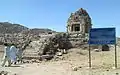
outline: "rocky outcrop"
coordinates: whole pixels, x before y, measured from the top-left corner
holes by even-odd
[[[29,42],[35,40],[39,40],[39,38],[40,38],[42,34],[47,34],[51,33],[51,34],[55,32],[56,31],[53,31],[49,29],[40,29],[38,28],[30,29],[26,27],[19,24],[14,24],[7,22],[0,22],[0,33],[1,31],[0,36],[0,45],[4,45],[2,44],[7,43],[12,44],[13,43],[17,45],[18,47],[18,45],[24,49],[25,49],[25,48]]]
[[[0,22],[0,33],[5,33],[3,34],[8,33],[12,33],[10,34],[16,33],[20,33],[22,31],[30,29],[26,27],[19,24],[14,24],[7,22]]]
[[[24,60],[25,59],[37,59],[42,60],[40,59],[47,58],[45,59],[53,57],[56,55],[61,56],[63,54],[67,53],[67,50],[73,47],[82,47],[80,48],[84,47],[82,48],[88,47],[87,42],[88,38],[87,39],[88,35],[83,35],[85,36],[78,34],[79,35],[74,34],[62,33],[55,33],[57,34],[42,35],[41,36],[39,39],[40,40],[34,41],[33,41],[28,45],[30,46],[27,46],[23,53]],[[87,46],[85,46],[86,44]]]
[[[23,53],[23,57],[29,59],[27,58],[34,59],[32,58],[40,59],[41,56],[46,55],[51,55],[49,56],[54,55],[52,56],[56,55],[56,52],[60,51],[58,50],[63,50],[64,53],[66,53],[65,50],[69,50],[67,49],[71,48],[71,44],[68,39],[68,35],[65,33],[58,33],[56,34],[42,35],[40,39],[39,37],[39,40],[35,41],[32,41],[29,45],[24,51]]]
[[[23,53],[23,58],[28,59],[34,59],[32,58],[36,59],[40,59],[41,54],[42,55],[45,55],[46,53],[50,48],[47,46],[52,45],[51,43],[50,45],[49,38],[55,35],[51,34],[49,35],[40,35],[42,36],[38,39],[40,40],[33,41],[28,45],[30,46],[27,46]]]

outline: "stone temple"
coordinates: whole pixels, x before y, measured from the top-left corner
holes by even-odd
[[[77,32],[83,34],[88,33],[89,29],[92,27],[91,20],[91,19],[89,15],[86,10],[85,10],[82,8],[79,9],[79,10],[74,13],[71,13],[70,17],[68,18],[67,25],[67,31],[68,33],[72,33]]]

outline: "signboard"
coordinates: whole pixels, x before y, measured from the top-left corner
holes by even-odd
[[[115,28],[92,28],[91,30],[90,28],[89,37],[89,42],[87,43],[92,44],[116,44],[116,33]]]

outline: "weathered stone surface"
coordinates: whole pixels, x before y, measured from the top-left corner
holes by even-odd
[[[88,33],[88,32],[92,25],[91,23],[91,19],[89,15],[86,10],[85,10],[82,8],[79,9],[79,10],[74,13],[71,13],[70,17],[68,19],[67,25],[67,29],[68,33],[74,32],[78,32],[83,34]]]
[[[74,13],[71,13],[70,17],[68,18],[67,27],[67,31],[69,35],[68,37],[69,41],[70,42],[72,47],[80,47],[87,48],[84,46],[87,46],[88,38],[88,34],[89,30],[92,26],[91,21],[91,19],[89,15],[86,10],[85,10],[82,8],[79,9],[79,10]]]
[[[40,58],[42,55],[55,55],[56,53],[57,51],[58,53],[58,47],[61,51],[62,52],[63,50],[63,53],[68,53],[65,51],[71,47],[68,45],[72,45],[71,44],[68,39],[68,35],[65,33],[59,33],[57,34],[52,35],[54,34],[52,34],[48,36],[47,34],[47,36],[45,35],[46,36],[42,35],[43,38],[39,39],[40,40],[30,42],[29,46],[27,47],[26,48],[24,51],[23,57],[25,58],[29,58],[33,59],[31,57],[35,58],[36,57]]]

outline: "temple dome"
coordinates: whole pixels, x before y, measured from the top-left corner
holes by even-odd
[[[85,9],[81,8],[76,11],[77,12],[71,13],[71,14],[69,18],[68,17],[67,26],[67,31],[70,32],[77,31],[81,31],[82,32],[83,30],[83,33],[87,33],[89,29],[90,27],[91,29],[92,24],[91,23],[91,19],[89,15]],[[76,25],[74,28],[73,25]]]

